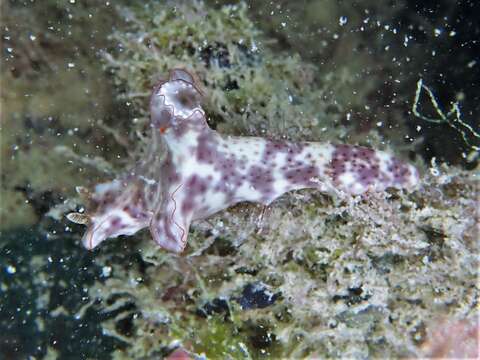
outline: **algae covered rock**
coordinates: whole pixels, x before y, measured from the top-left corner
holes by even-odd
[[[310,64],[302,61],[299,56],[285,53],[278,55],[269,50],[268,41],[259,32],[246,15],[247,6],[243,3],[225,6],[218,9],[209,8],[200,2],[187,2],[170,6],[153,3],[120,10],[130,25],[130,31],[116,31],[111,38],[118,45],[106,57],[108,66],[114,74],[118,85],[126,89],[124,96],[135,104],[142,115],[146,116],[147,103],[153,86],[163,74],[167,74],[170,69],[183,66],[198,75],[208,95],[204,103],[211,125],[220,130],[235,134],[247,134],[298,139],[326,137],[335,138],[345,130],[334,128],[340,117],[341,106],[327,90],[315,86],[315,68]]]
[[[269,226],[259,234],[251,223],[258,219],[244,215],[258,210],[248,206],[218,215],[205,224],[199,224],[193,234],[193,247],[183,258],[163,253],[149,240],[129,247],[131,252],[126,261],[112,263],[112,276],[91,289],[90,294],[108,305],[107,309],[128,308],[104,324],[109,333],[129,344],[118,356],[137,357],[167,354],[179,344],[193,353],[204,353],[208,358],[227,357],[302,357],[309,356],[350,357],[383,356],[399,357],[422,355],[419,346],[427,339],[427,331],[440,317],[473,319],[479,290],[476,283],[478,239],[475,235],[475,190],[478,181],[466,172],[427,178],[419,190],[411,194],[395,192],[338,202],[309,191],[299,192],[274,203],[262,221]],[[437,191],[442,187],[456,189],[454,197]]]
[[[115,317],[103,323],[106,332],[125,343],[125,348],[114,353],[115,358],[149,358],[168,355],[178,347],[209,358],[349,357],[353,358],[418,356],[422,354],[419,345],[426,341],[427,330],[439,317],[470,318],[474,316],[479,287],[475,284],[478,241],[475,236],[475,198],[478,184],[474,175],[446,167],[431,172],[416,192],[391,191],[346,199],[329,197],[313,191],[304,191],[284,196],[265,211],[253,205],[243,204],[194,225],[187,254],[180,257],[162,252],[148,237],[123,241],[123,260],[103,251],[97,257],[113,269],[110,277],[91,288],[90,295],[100,300],[107,312],[115,312]],[[211,125],[223,132],[307,139],[321,137],[342,138],[347,130],[337,127],[342,107],[330,99],[315,78],[315,68],[296,57],[278,57],[266,46],[267,42],[248,19],[244,5],[209,8],[200,3],[169,7],[150,4],[121,10],[131,26],[131,31],[120,31],[112,35],[118,46],[106,55],[107,67],[112,70],[119,90],[139,111],[134,126],[144,131],[147,120],[146,106],[151,87],[170,67],[182,65],[198,74],[208,96],[205,106]]]

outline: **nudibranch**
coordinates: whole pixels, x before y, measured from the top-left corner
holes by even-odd
[[[282,194],[296,189],[313,188],[328,192],[340,192],[356,195],[371,191],[380,191],[389,187],[408,188],[415,186],[419,179],[418,170],[387,153],[363,147],[347,145],[336,145],[328,143],[276,141],[258,137],[243,137],[224,135],[210,128],[206,120],[206,115],[201,105],[203,95],[192,75],[185,70],[175,69],[170,72],[168,80],[160,82],[154,89],[150,102],[151,127],[152,133],[148,151],[135,168],[116,180],[98,185],[89,196],[91,205],[88,214],[73,213],[68,215],[69,220],[89,226],[82,240],[86,248],[93,249],[106,239],[123,235],[131,235],[144,228],[149,227],[152,237],[162,248],[179,253],[183,251],[186,245],[191,222],[208,217],[239,202],[249,201],[268,205]]]

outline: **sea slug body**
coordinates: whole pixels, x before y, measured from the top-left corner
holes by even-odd
[[[184,70],[176,69],[171,71],[168,80],[160,82],[154,89],[150,103],[152,136],[149,151],[136,167],[121,178],[108,183],[97,185],[91,196],[91,209],[89,215],[69,214],[69,220],[89,225],[82,241],[85,247],[91,250],[107,238],[133,234],[148,226],[154,240],[163,248],[179,253],[183,251],[186,245],[190,222],[207,217],[239,202],[248,201],[267,205],[283,194],[296,189],[313,188],[326,192],[339,191],[355,195],[371,191],[381,191],[389,187],[410,188],[415,186],[419,179],[417,170],[412,166],[402,162],[387,153],[357,146],[310,142],[295,143],[286,141],[275,141],[257,137],[239,137],[223,135],[208,127],[204,110],[201,106],[202,95],[192,75]],[[161,149],[166,146],[166,155],[162,156]]]

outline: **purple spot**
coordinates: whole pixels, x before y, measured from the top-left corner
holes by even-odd
[[[319,172],[317,168],[310,165],[294,168],[285,172],[284,174],[288,181],[297,186],[300,185],[308,187],[316,187],[316,183],[311,180],[313,176],[314,177],[318,176]]]
[[[182,203],[181,210],[182,214],[185,215],[189,214],[193,212],[195,207],[195,203],[191,200],[186,200]]]
[[[113,217],[110,222],[110,225],[114,227],[118,226],[121,222],[121,219],[118,217]]]
[[[208,131],[204,131],[197,137],[198,144],[196,152],[196,157],[199,162],[208,163],[212,164],[219,160],[221,161],[217,147],[217,142],[215,138],[212,133]]]
[[[263,161],[270,166],[274,165],[271,160],[275,159],[277,154],[288,154],[288,156],[293,162],[293,158],[301,153],[304,149],[304,145],[285,141],[273,141],[267,140],[265,143],[265,147],[263,155],[262,160]]]
[[[399,185],[404,184],[408,182],[407,180],[410,174],[410,171],[407,165],[401,162],[401,161],[396,158],[392,158],[391,162],[391,166],[389,167],[389,171],[391,167],[391,170],[393,178],[393,183]]]
[[[378,159],[376,158],[375,151],[367,148],[347,145],[336,145],[330,163],[330,173],[334,182],[338,185],[342,185],[338,178],[347,171],[347,164],[350,164],[351,169],[357,181],[365,187],[367,187],[375,182],[379,178]]]
[[[267,167],[262,167],[255,165],[250,168],[250,169],[247,175],[248,180],[255,189],[261,193],[266,196],[272,193],[273,189],[272,187],[273,179],[271,174],[271,170]]]
[[[185,183],[185,190],[187,194],[187,199],[191,199],[199,195],[201,195],[205,193],[208,187],[208,185],[207,181],[203,178],[202,178],[197,175],[191,175],[193,176],[189,177]]]

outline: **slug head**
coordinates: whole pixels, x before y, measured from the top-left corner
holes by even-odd
[[[168,81],[162,81],[155,87],[150,100],[151,122],[152,127],[158,129],[163,135],[169,128],[177,129],[190,121],[195,121],[200,116],[192,116],[199,111],[204,118],[204,113],[201,106],[202,94],[195,82],[193,76],[185,70],[181,69],[175,69],[170,72]]]

